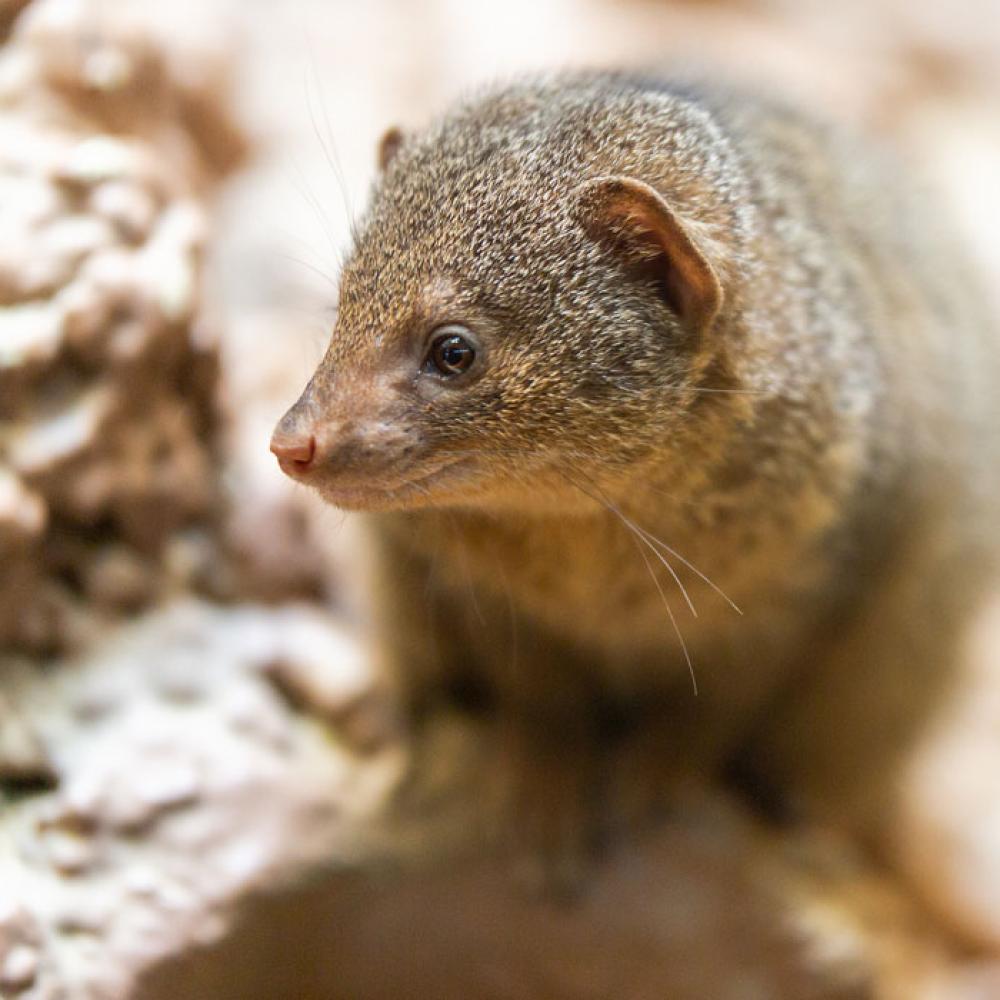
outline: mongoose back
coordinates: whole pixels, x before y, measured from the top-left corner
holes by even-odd
[[[329,349],[301,398],[279,424],[271,444],[284,470],[342,508],[368,511],[382,569],[375,600],[382,651],[417,711],[436,696],[475,697],[509,724],[526,834],[552,855],[567,854],[567,809],[583,844],[610,801],[645,811],[689,775],[741,774],[807,811],[883,836],[897,822],[898,775],[962,674],[962,637],[996,570],[1000,344],[932,197],[911,192],[890,157],[755,95],[620,74],[584,73],[533,79],[474,95],[420,133],[387,132],[379,151],[381,172],[342,274],[338,316]],[[595,797],[594,768],[612,776],[610,800]]]

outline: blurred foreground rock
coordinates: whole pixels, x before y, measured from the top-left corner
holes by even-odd
[[[611,856],[580,903],[560,904],[526,895],[510,878],[510,865],[490,839],[495,747],[488,731],[460,718],[440,717],[415,748],[387,713],[361,740],[346,721],[373,695],[362,652],[344,629],[309,607],[221,609],[188,600],[121,631],[91,653],[44,678],[34,669],[9,669],[4,689],[11,709],[34,733],[54,786],[10,799],[0,828],[0,995],[34,1000],[123,998],[212,1000],[448,998],[561,998],[618,997],[682,1000],[762,998],[922,1000],[995,996],[958,989],[948,947],[896,890],[845,843],[815,831],[769,834],[719,794],[693,801],[661,833]],[[401,808],[394,793],[413,758],[433,762],[418,781],[417,808]],[[292,676],[323,691],[315,711],[287,689]]]
[[[137,977],[152,963],[223,934],[245,897],[287,877],[359,852],[353,837],[364,817],[380,807],[400,765],[399,746],[361,755],[346,742],[338,744],[322,726],[293,711],[269,675],[277,663],[297,662],[301,671],[323,653],[340,663],[341,703],[348,708],[357,694],[358,672],[349,670],[354,644],[319,614],[306,608],[270,612],[254,606],[227,613],[188,602],[114,636],[84,661],[64,665],[48,678],[26,664],[7,664],[4,688],[8,713],[31,731],[55,788],[42,794],[23,794],[10,784],[0,826],[0,994],[4,996],[96,998],[132,996]]]

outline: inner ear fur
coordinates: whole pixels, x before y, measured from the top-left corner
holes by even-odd
[[[405,138],[403,131],[396,125],[386,130],[382,135],[377,145],[377,163],[379,170],[384,172],[401,148]]]
[[[690,230],[655,189],[642,181],[625,177],[602,177],[585,182],[578,190],[577,208],[581,222],[591,237],[611,245],[633,265],[656,281],[668,305],[688,328],[699,333],[707,329],[720,311],[723,301],[723,290],[716,272]]]

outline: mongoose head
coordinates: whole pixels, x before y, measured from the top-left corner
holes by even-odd
[[[727,379],[723,333],[732,302],[729,282],[743,221],[730,151],[707,113],[681,97],[610,76],[579,76],[522,84],[467,101],[422,134],[387,133],[380,148],[381,174],[342,274],[338,316],[328,351],[302,395],[276,428],[271,446],[286,473],[318,489],[329,502],[347,509],[400,509],[432,505],[495,505],[536,509],[540,504],[567,505],[588,482],[610,490],[652,453],[676,450],[679,472],[711,411],[727,398],[698,391]]]

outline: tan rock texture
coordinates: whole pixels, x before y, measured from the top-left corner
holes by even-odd
[[[46,652],[80,644],[100,621],[147,606],[208,568],[206,530],[218,508],[216,387],[218,354],[201,315],[201,264],[208,227],[205,202],[210,186],[242,158],[245,146],[227,111],[206,89],[192,93],[182,74],[136,27],[103,6],[55,1],[34,3],[21,13],[0,56],[0,472],[0,643]]]

